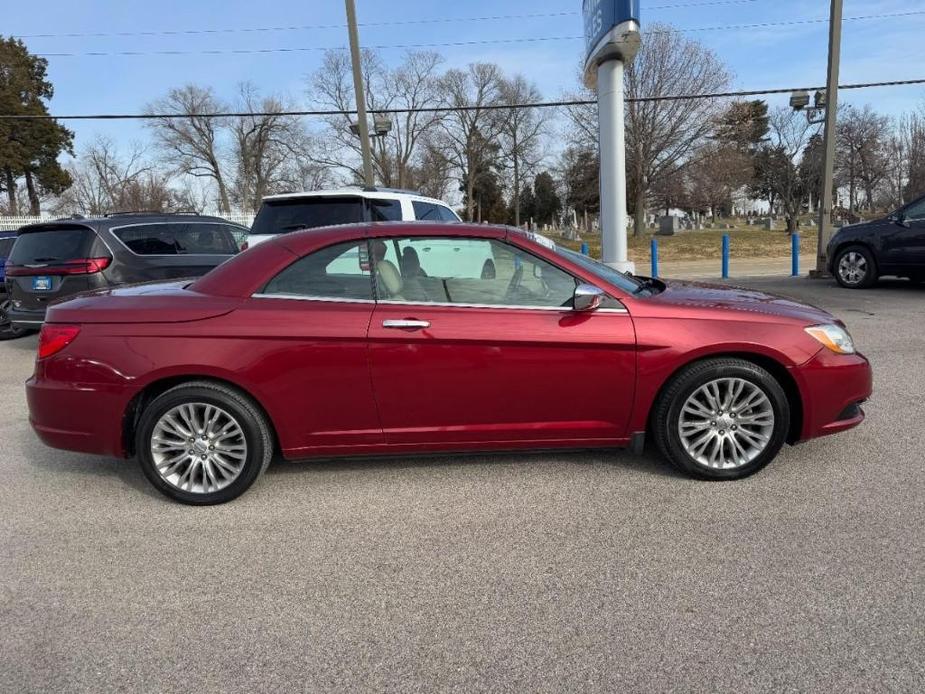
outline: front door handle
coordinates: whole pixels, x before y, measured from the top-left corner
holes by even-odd
[[[405,319],[389,319],[382,322],[383,328],[396,329],[417,330],[429,328],[431,324],[430,322],[425,320]]]

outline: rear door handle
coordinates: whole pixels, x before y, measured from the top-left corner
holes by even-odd
[[[391,319],[387,320],[384,320],[382,324],[384,328],[393,329],[397,329],[416,330],[425,329],[430,327],[430,322],[425,320],[403,319]]]

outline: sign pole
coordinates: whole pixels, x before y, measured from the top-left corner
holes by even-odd
[[[358,131],[361,147],[364,181],[365,186],[372,187],[374,183],[366,106],[366,100],[361,65],[361,55],[360,51],[354,0],[345,0],[355,95],[358,119]]]
[[[634,264],[628,261],[627,235],[626,175],[624,121],[624,65],[622,60],[614,59],[602,62],[597,69],[600,157],[600,205],[602,244],[602,262],[621,271],[635,272]]]
[[[635,265],[628,260],[626,186],[624,67],[634,58],[640,46],[639,17],[639,0],[583,0],[582,10],[586,45],[585,80],[588,87],[597,89],[598,103],[600,166],[600,217],[602,241],[602,261],[615,269],[631,273],[635,271]]]

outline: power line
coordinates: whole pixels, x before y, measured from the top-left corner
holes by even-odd
[[[199,114],[168,113],[160,114],[86,114],[64,115],[38,114],[0,114],[0,120],[146,120],[198,118],[260,117],[283,116],[355,116],[356,110],[326,110],[299,110],[268,112],[223,112]],[[516,104],[495,104],[476,106],[449,107],[445,106],[433,107],[377,109],[376,114],[386,115],[412,113],[431,113],[484,110],[503,110],[576,106],[597,104],[597,100],[582,100],[576,99]],[[801,90],[812,91],[823,90],[823,86],[813,86],[734,91],[628,98],[627,103],[638,102],[679,101],[785,94]],[[840,91],[882,87],[920,85],[925,84],[925,78],[916,79],[847,84],[839,86]]]
[[[342,46],[307,46],[303,47],[280,47],[256,49],[209,49],[187,50],[118,51],[58,52],[36,53],[42,57],[121,57],[155,55],[164,56],[296,53],[335,50],[347,50]],[[547,36],[542,37],[507,38],[408,44],[371,45],[366,47],[379,50],[459,47],[497,44],[508,44],[583,40],[584,36]],[[828,18],[820,18],[732,25],[709,26],[652,31],[648,34],[666,34],[723,31],[828,23]],[[925,15],[925,10],[914,10],[897,13],[847,17],[842,21],[854,21],[888,19]]]
[[[346,29],[346,24],[316,24],[314,25],[295,25],[289,26],[185,29],[142,31],[108,32],[82,32],[21,34],[14,37],[22,39],[51,38],[95,38],[151,36],[172,36],[243,33],[263,33],[310,30]],[[464,23],[486,21],[501,21],[546,18],[554,18],[581,15],[576,11],[479,16],[454,18],[432,18],[358,23],[359,27],[380,27],[412,25]],[[709,0],[704,2],[682,3],[647,7],[646,11],[669,9],[695,8],[713,6],[749,4],[763,0]]]

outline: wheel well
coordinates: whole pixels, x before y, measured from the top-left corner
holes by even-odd
[[[878,263],[877,256],[873,248],[867,243],[857,240],[848,240],[840,243],[833,249],[832,256],[830,259],[833,271],[835,260],[842,251],[850,247],[858,247],[862,248],[868,252],[873,260],[875,269],[878,269]]]
[[[707,355],[682,364],[665,379],[650,407],[648,427],[651,431],[651,418],[664,391],[675,377],[684,369],[696,363],[715,359],[732,358],[748,361],[768,371],[780,384],[788,400],[791,414],[789,430],[787,436],[786,441],[791,444],[799,440],[802,430],[804,416],[802,398],[797,384],[786,367],[774,359],[763,355],[745,352],[726,352]]]
[[[149,403],[168,390],[176,386],[190,382],[211,382],[234,390],[251,401],[256,408],[264,415],[270,431],[275,449],[279,448],[278,437],[274,423],[260,402],[251,394],[233,382],[211,376],[184,375],[166,378],[152,382],[134,396],[127,406],[123,416],[122,429],[122,435],[123,447],[128,457],[133,457],[135,453],[135,437],[138,424],[142,413]]]

